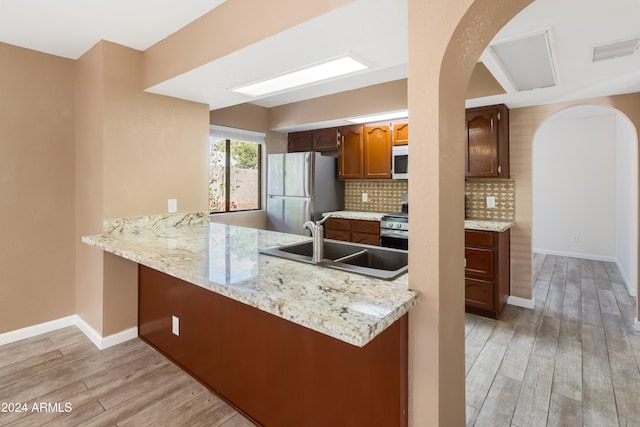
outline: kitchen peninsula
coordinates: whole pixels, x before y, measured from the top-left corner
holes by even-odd
[[[139,264],[139,335],[146,341],[169,357],[256,422],[265,425],[353,425],[369,420],[368,425],[406,425],[407,397],[407,313],[418,301],[417,293],[409,289],[406,274],[390,282],[263,255],[258,250],[309,240],[303,236],[218,224],[209,223],[207,214],[186,214],[107,222],[103,235],[83,237],[84,242]]]

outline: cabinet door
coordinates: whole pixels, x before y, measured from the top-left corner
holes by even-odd
[[[488,111],[468,112],[466,116],[467,143],[466,152],[466,166],[465,177],[498,177],[498,119],[496,110],[490,110]]]
[[[380,246],[380,238],[379,234],[375,234],[365,233],[353,231],[351,235],[352,242],[357,243],[376,246]]]
[[[338,128],[330,128],[317,130],[312,131],[313,147],[313,151],[334,150],[338,149]]]
[[[470,278],[466,277],[465,280],[465,304],[471,306],[489,311],[493,311],[495,306],[494,301],[494,285],[492,282],[478,279]]]
[[[465,247],[465,257],[466,261],[465,276],[470,276],[481,277],[490,279],[494,279],[493,256],[493,249],[473,248]]]
[[[391,171],[392,151],[390,125],[385,124],[384,125],[364,126],[364,178],[382,179],[387,178],[391,178]]]
[[[293,132],[288,134],[288,152],[301,152],[312,151],[312,131],[303,131],[301,132]]]
[[[336,229],[330,228],[325,228],[324,232],[324,236],[326,239],[330,239],[343,241],[350,242],[351,240],[351,231],[347,230]]]
[[[344,179],[363,178],[364,174],[363,169],[363,126],[350,126],[339,129],[340,135],[339,166],[339,178]]]
[[[393,145],[408,145],[408,122],[398,122],[393,124]]]
[[[504,104],[490,106],[467,109],[466,114],[467,146],[465,152],[465,177],[492,177],[509,178],[509,110]]]

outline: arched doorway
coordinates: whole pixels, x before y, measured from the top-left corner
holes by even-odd
[[[550,116],[539,128],[535,135],[533,146],[533,226],[532,243],[534,253],[604,261],[616,264],[621,273],[615,280],[622,281],[631,296],[637,295],[638,268],[636,261],[638,257],[638,145],[637,133],[628,117],[619,111],[607,107],[588,105],[577,105],[563,110]]]
[[[409,343],[409,423],[416,426],[436,425],[461,426],[465,424],[464,361],[464,288],[457,285],[463,282],[464,260],[464,174],[463,170],[464,116],[466,86],[477,60],[493,36],[514,16],[529,4],[529,0],[510,1],[472,0],[461,1],[439,0],[431,1],[409,0],[409,35],[408,100],[412,140],[422,142],[413,144],[410,164],[412,183],[409,194],[412,211],[410,250],[410,286],[421,292],[421,304],[410,312]]]

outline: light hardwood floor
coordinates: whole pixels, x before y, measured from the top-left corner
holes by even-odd
[[[54,332],[0,347],[0,426],[148,426],[196,426],[247,427],[254,425],[187,374],[139,339],[134,340],[100,351],[75,327],[69,327]],[[52,404],[48,411],[34,410],[34,402],[38,410],[41,403]],[[24,412],[16,412],[15,403],[19,403]]]
[[[534,311],[508,305],[498,321],[467,314],[465,334],[467,425],[499,427],[504,426],[624,426],[640,426],[640,333],[633,330],[635,302],[628,294],[615,264],[581,259],[534,254],[534,296],[536,305]]]
[[[534,255],[534,268],[536,309],[530,310],[508,305],[498,321],[466,314],[466,389],[467,425],[499,427],[504,426],[640,426],[640,333],[633,331],[634,301],[627,293],[614,264],[610,263],[542,255]],[[253,425],[232,408],[143,342],[136,339],[99,352],[75,326],[0,347],[0,404],[27,403],[27,412],[0,412],[0,426],[45,426],[138,426],[153,425],[245,427]],[[71,403],[71,412],[33,412],[33,402],[44,403]]]

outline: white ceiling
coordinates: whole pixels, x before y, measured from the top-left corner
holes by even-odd
[[[379,83],[406,78],[407,46],[407,0],[357,0],[345,6],[153,87],[150,91],[209,104],[212,109],[248,102],[263,106],[270,107]],[[510,108],[640,91],[640,54],[593,64],[590,58],[594,46],[640,36],[640,2],[636,0],[536,0],[499,32],[494,40],[499,41],[549,28],[559,84],[555,87],[468,100],[468,107],[505,102]],[[107,40],[140,50],[146,49],[220,4],[225,0],[4,0],[0,0],[0,41],[11,44],[74,59],[79,57],[101,39]],[[263,79],[344,54],[351,53],[367,62],[372,68],[349,76],[271,96],[256,99],[230,92],[229,88]]]

